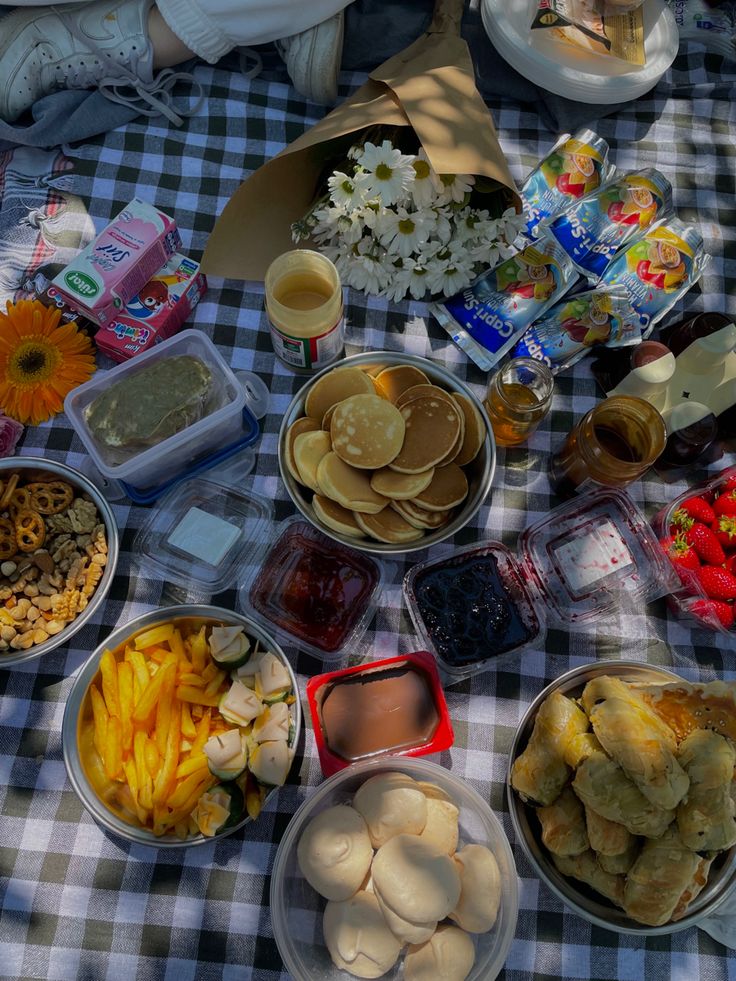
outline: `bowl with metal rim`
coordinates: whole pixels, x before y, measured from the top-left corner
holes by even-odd
[[[307,520],[329,537],[357,550],[374,554],[404,554],[418,551],[448,539],[470,522],[480,508],[490,490],[496,466],[496,448],[493,432],[481,402],[469,387],[446,368],[425,358],[397,352],[376,351],[363,353],[349,357],[320,371],[299,390],[286,411],[279,431],[278,446],[279,464],[282,480],[292,501]],[[408,543],[394,544],[343,535],[322,523],[317,517],[311,504],[312,492],[296,481],[289,471],[285,459],[287,430],[296,420],[305,415],[305,401],[312,388],[323,376],[334,370],[349,367],[368,367],[373,365],[391,366],[398,365],[410,365],[422,370],[432,383],[450,392],[457,391],[466,396],[477,410],[485,428],[484,441],[475,459],[464,468],[469,484],[468,494],[462,506],[446,525],[435,531],[429,531],[420,539]]]
[[[107,544],[107,557],[101,578],[83,610],[60,631],[26,650],[0,650],[0,669],[28,662],[67,644],[72,637],[90,620],[103,603],[111,586],[117,566],[119,550],[119,534],[113,513],[108,503],[94,484],[80,472],[67,465],[38,457],[18,456],[0,459],[0,481],[5,482],[13,472],[21,473],[25,482],[62,480],[70,484],[77,494],[81,493],[95,504],[100,521],[104,524]],[[0,578],[0,585],[8,589],[12,584],[3,574]],[[27,553],[30,559],[33,553]]]
[[[271,636],[247,617],[227,609],[205,605],[179,605],[149,612],[117,628],[94,652],[79,670],[67,700],[62,726],[62,743],[64,760],[68,778],[84,807],[102,827],[134,843],[164,848],[178,848],[204,844],[235,832],[253,820],[244,810],[242,819],[211,837],[201,834],[180,838],[169,835],[157,836],[150,830],[125,819],[119,810],[114,810],[103,801],[87,771],[80,746],[81,727],[93,724],[89,691],[91,684],[99,677],[101,656],[107,649],[115,652],[141,632],[169,622],[216,626],[242,626],[251,640],[255,640],[280,659],[288,671],[295,700],[289,707],[293,730],[289,743],[290,759],[292,764],[301,732],[302,714],[296,675],[283,651]],[[274,786],[266,795],[262,805],[279,789]]]
[[[621,909],[582,883],[563,875],[556,867],[550,854],[542,843],[541,828],[533,806],[524,802],[511,785],[511,772],[514,762],[528,744],[539,708],[545,699],[555,691],[574,699],[578,697],[587,683],[595,678],[610,675],[633,684],[668,684],[684,680],[671,671],[639,662],[612,660],[577,667],[565,673],[547,687],[534,699],[519,725],[510,750],[507,778],[507,794],[511,819],[517,838],[538,876],[566,906],[591,923],[622,934],[646,937],[666,935],[688,929],[714,913],[736,883],[736,846],[719,854],[710,869],[707,884],[690,904],[683,918],[657,926],[647,926],[631,918]]]

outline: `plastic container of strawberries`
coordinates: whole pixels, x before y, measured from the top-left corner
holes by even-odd
[[[681,580],[681,588],[667,596],[668,605],[678,615],[694,619],[702,626],[730,636],[736,636],[736,466],[732,466],[705,481],[695,484],[658,512],[651,523]]]

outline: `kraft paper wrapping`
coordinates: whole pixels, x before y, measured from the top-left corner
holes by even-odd
[[[216,223],[202,258],[203,273],[241,280],[262,280],[272,259],[295,247],[291,237],[291,224],[307,212],[321,189],[320,183],[325,165],[342,157],[361,131],[379,125],[412,127],[437,173],[471,174],[486,178],[508,192],[509,204],[521,210],[521,202],[497,138],[493,120],[476,87],[470,51],[458,33],[464,0],[437,0],[432,26],[416,42],[375,69],[361,88],[271,160],[254,172],[236,191]]]

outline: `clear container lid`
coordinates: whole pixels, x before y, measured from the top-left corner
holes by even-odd
[[[522,570],[544,602],[549,618],[566,625],[601,619],[621,609],[641,607],[677,588],[679,581],[661,547],[656,534],[629,496],[623,490],[601,488],[578,496],[551,510],[546,517],[523,530],[519,543]]]
[[[208,477],[199,477],[182,482],[159,500],[156,507],[150,510],[133,543],[133,551],[142,566],[156,571],[168,582],[198,594],[213,594],[236,584],[242,565],[254,551],[262,546],[273,518],[273,505],[269,500]]]
[[[357,646],[375,613],[384,577],[384,569],[379,561],[330,539],[300,516],[288,519],[270,531],[268,543],[246,571],[239,593],[240,608],[285,643],[291,644],[321,659],[336,660],[348,653],[358,654]]]

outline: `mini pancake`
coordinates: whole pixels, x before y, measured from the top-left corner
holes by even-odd
[[[318,421],[312,418],[306,416],[297,419],[287,430],[284,441],[284,457],[287,469],[293,478],[297,481],[301,483],[302,479],[297,469],[293,454],[293,446],[296,436],[305,433],[314,432],[320,429],[320,425]]]
[[[393,471],[386,467],[374,472],[371,478],[371,486],[378,493],[390,499],[405,500],[412,499],[427,487],[431,481],[434,473],[434,468],[420,474],[403,474]]]
[[[379,374],[386,369],[387,365],[383,364],[377,364],[373,365],[365,366],[360,369],[369,375],[374,378]]]
[[[454,463],[450,463],[445,466],[435,468],[434,476],[428,487],[409,502],[428,511],[437,512],[445,511],[462,503],[468,495],[468,481],[462,469]],[[308,439],[309,435],[300,439]]]
[[[404,441],[405,425],[401,412],[391,403],[374,394],[350,396],[334,408],[330,429],[333,449],[343,461],[359,469],[371,469],[382,468],[394,460],[401,450]]]
[[[293,455],[297,470],[300,476],[300,482],[315,492],[319,491],[316,474],[319,462],[331,450],[330,435],[321,430],[303,433],[295,438],[293,446]]]
[[[384,369],[375,376],[377,384],[385,392],[388,399],[394,403],[403,392],[410,388],[419,384],[430,384],[429,379],[423,371],[411,365],[399,364]]]
[[[431,530],[437,530],[449,522],[452,511],[434,512],[419,508],[407,501],[393,499],[390,503],[390,507],[403,517],[409,524],[418,529]]]
[[[483,445],[486,433],[486,428],[482,417],[479,411],[470,399],[462,393],[453,392],[453,396],[463,412],[465,419],[465,432],[462,447],[458,455],[453,459],[458,466],[465,466],[475,458]]]
[[[321,428],[325,431],[329,433],[330,432],[331,422],[332,416],[336,407],[337,403],[327,410],[322,419]]]
[[[306,397],[305,404],[305,415],[321,420],[329,408],[344,399],[356,394],[375,394],[372,380],[366,373],[357,368],[348,367],[334,370],[321,377],[312,387]]]
[[[403,406],[400,411],[405,421],[406,430],[403,445],[399,454],[388,466],[397,472],[414,474],[424,472],[443,460],[454,445],[461,428],[461,411],[459,407],[434,397],[423,396]]]
[[[351,511],[375,514],[388,505],[388,499],[372,490],[367,472],[348,466],[335,452],[331,451],[320,460],[316,475],[320,493]]]
[[[363,531],[357,523],[354,512],[346,508],[334,501],[320,494],[315,494],[312,500],[312,504],[316,517],[325,525],[338,533],[349,537],[360,538],[364,537]]]
[[[405,520],[401,515],[388,506],[378,514],[360,514],[356,512],[355,517],[359,527],[367,534],[381,542],[392,544],[414,541],[423,537],[423,530],[418,529]]]
[[[397,399],[396,404],[398,408],[422,396],[434,396],[449,402],[452,404],[454,400],[452,395],[444,389],[438,386],[430,384],[417,384],[401,393]]]
[[[459,409],[460,423],[460,429],[457,437],[453,445],[444,458],[439,462],[438,466],[444,466],[454,461],[461,451],[464,439],[465,429],[465,424],[463,411],[457,402],[453,399],[454,406]]]

